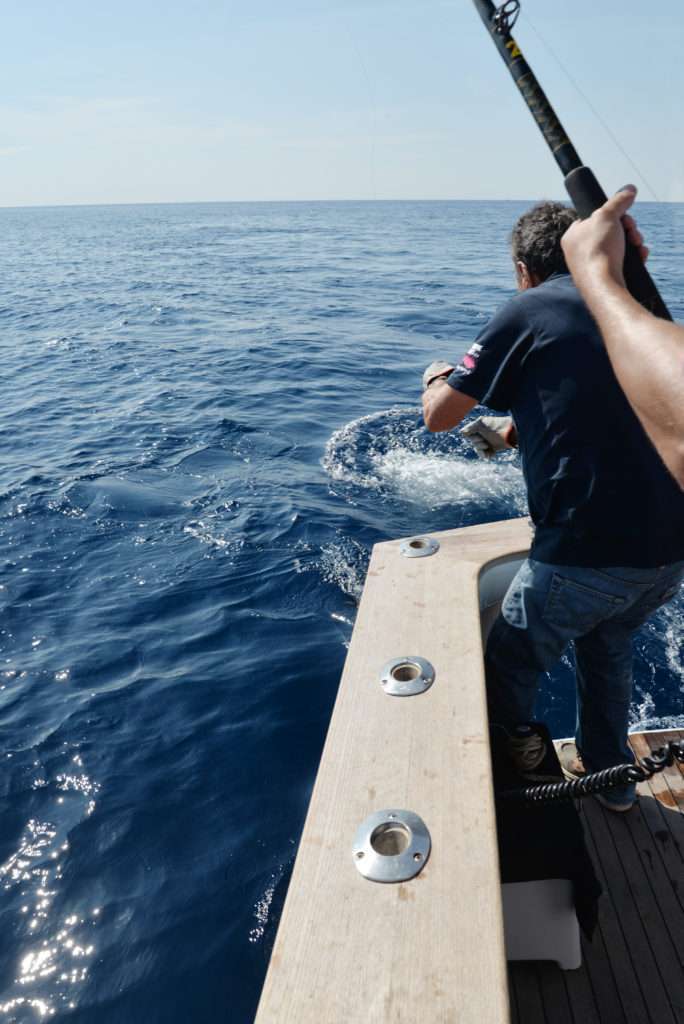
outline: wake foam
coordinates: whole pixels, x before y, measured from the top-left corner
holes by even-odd
[[[680,729],[684,728],[684,718],[681,695],[684,691],[684,650],[681,639],[684,628],[684,589],[678,596],[657,611],[636,634],[636,651],[645,671],[637,670],[636,677],[635,696],[630,717],[630,731]],[[648,678],[649,673],[651,678],[646,685],[639,685],[638,680]]]
[[[521,471],[511,463],[476,461],[459,456],[416,454],[393,449],[377,459],[377,474],[380,480],[403,499],[436,508],[445,505],[505,501],[522,515],[527,509]]]
[[[680,691],[684,693],[684,646],[681,641],[684,628],[684,597],[680,596],[662,608],[659,613],[663,636],[666,663],[672,678],[678,682]]]
[[[524,481],[515,453],[506,453],[490,461],[479,459],[468,441],[455,432],[433,435],[424,427],[420,410],[416,408],[394,407],[352,421],[333,433],[327,444],[323,459],[323,467],[332,479],[364,489],[370,489],[430,508],[458,504],[498,504],[521,515],[527,511]]]
[[[364,584],[368,565],[369,553],[362,545],[350,538],[341,538],[336,542],[325,545],[321,548],[320,559],[316,566],[323,580],[336,586],[346,595],[356,600],[360,599]]]
[[[271,913],[273,900],[278,886],[282,880],[289,865],[280,865],[270,876],[267,886],[254,905],[253,909],[254,925],[249,931],[248,940],[251,944],[257,944],[263,941]]]
[[[318,548],[305,545],[299,547],[301,554],[293,560],[293,566],[296,573],[316,572],[324,582],[334,585],[346,596],[357,602],[362,593],[371,552],[358,541],[338,531],[336,539]],[[333,618],[351,625],[354,623],[339,614],[333,614]]]
[[[655,701],[651,693],[647,692],[641,701],[630,709],[629,733],[658,730],[656,731],[678,730],[682,729],[682,715],[657,715]]]

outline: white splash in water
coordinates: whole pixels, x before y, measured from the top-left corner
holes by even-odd
[[[433,436],[424,429],[419,408],[394,407],[352,421],[333,433],[326,446],[322,465],[332,479],[366,489],[388,492],[405,500],[430,508],[458,504],[507,503],[515,513],[524,513],[527,507],[524,480],[513,454],[506,454],[491,461],[475,459],[470,444],[456,432]]]
[[[254,906],[254,915],[257,923],[255,927],[250,930],[248,937],[250,943],[257,943],[263,936],[268,920],[271,905],[276,885],[276,878],[272,875],[272,881]]]
[[[684,646],[681,639],[684,627],[684,614],[681,600],[677,600],[664,606],[660,611],[659,616],[663,625],[664,652],[666,663],[671,674],[678,681],[680,690],[684,693]]]
[[[205,520],[195,520],[184,526],[183,532],[214,551],[237,553],[244,545],[244,538],[228,537],[222,536],[220,532],[221,527]]]
[[[277,887],[284,875],[285,871],[285,867],[281,865],[270,877],[269,882],[265,890],[254,905],[254,916],[257,924],[250,931],[248,935],[248,941],[253,944],[258,943],[263,937],[268,923],[274,896]]]
[[[419,454],[399,447],[373,459],[378,478],[386,484],[401,498],[434,508],[449,505],[479,503],[485,500],[508,500],[512,509],[521,514],[527,510],[523,478],[520,470],[508,461],[475,461],[458,456]]]
[[[324,581],[335,585],[345,594],[356,599],[360,598],[364,584],[369,554],[363,546],[350,538],[346,538],[338,543],[332,543],[321,548],[321,555],[316,567]]]
[[[630,709],[629,732],[638,732],[650,730],[678,730],[683,728],[683,720],[681,716],[661,716],[656,714],[655,702],[650,692],[646,692],[641,701]]]

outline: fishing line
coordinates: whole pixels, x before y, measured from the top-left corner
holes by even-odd
[[[491,39],[500,55],[563,174],[566,188],[579,216],[585,219],[607,201],[606,194],[590,168],[584,164],[510,30],[520,8],[520,0],[508,0],[496,7],[493,0],[472,0]],[[624,276],[629,291],[644,307],[657,316],[668,320],[672,318],[654,282],[644,264],[638,249],[632,244],[627,244],[625,249]]]
[[[578,94],[595,117],[615,146],[632,168],[655,200],[659,202],[659,197],[646,177],[623,147],[618,139],[600,113],[580,87],[560,58],[531,20],[529,15],[525,12],[524,19],[562,71]]]

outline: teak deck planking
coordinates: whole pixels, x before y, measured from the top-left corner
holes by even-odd
[[[564,972],[551,963],[509,964],[511,1021],[526,1024],[533,1019],[549,1024],[570,1019],[575,1024],[596,1021],[602,1024],[682,1024],[684,1020],[684,906],[684,846],[681,841],[684,822],[684,775],[676,764],[648,782],[638,785],[638,806],[623,815],[605,810],[589,797],[580,803],[588,846],[605,891],[600,901],[599,926],[592,942],[583,942],[583,966],[577,971]],[[674,739],[684,742],[684,731],[634,733],[629,740],[637,756],[642,756]],[[541,1017],[531,1018],[526,1015],[534,990],[545,1011]],[[555,999],[546,998],[550,978],[556,978]],[[585,999],[580,1005],[574,996],[581,987]],[[525,989],[526,1004],[521,1003],[520,988]]]

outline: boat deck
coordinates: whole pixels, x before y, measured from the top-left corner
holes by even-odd
[[[583,966],[575,971],[563,971],[548,961],[509,964],[510,1021],[528,1024],[683,1024],[684,1016],[684,768],[675,764],[639,787],[638,806],[625,814],[606,811],[592,798],[582,800],[580,807],[589,850],[605,892],[600,901],[599,924],[591,944],[583,940]],[[684,740],[684,731],[633,733],[630,744],[639,757],[671,740]]]
[[[334,710],[256,1018],[256,1024],[456,1024],[594,1024],[684,1024],[684,773],[675,765],[641,787],[639,806],[622,816],[604,810],[591,798],[582,802],[588,844],[605,890],[594,942],[585,944],[583,968],[564,972],[550,963],[516,963],[507,971],[483,656],[486,634],[514,573],[529,549],[530,529],[522,518],[375,545]],[[359,851],[353,845],[360,824],[380,813],[386,826],[403,810],[420,815],[431,837],[430,855],[418,872],[396,884],[376,884],[357,871]],[[422,658],[433,668],[433,683],[417,694],[398,697],[385,692],[387,666],[416,668]],[[640,756],[682,733],[640,733],[631,741]],[[438,540],[437,548],[414,555]]]

